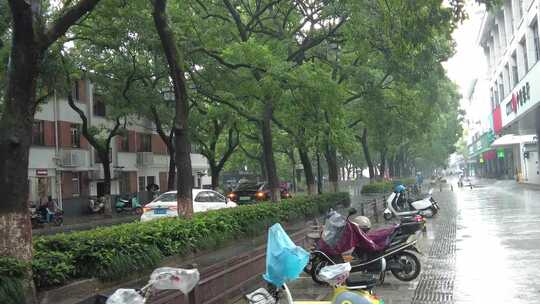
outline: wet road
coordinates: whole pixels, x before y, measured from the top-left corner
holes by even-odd
[[[540,190],[516,184],[510,181],[485,183],[483,187],[471,190],[456,191],[456,197],[458,206],[454,298],[456,303],[540,303],[540,289],[538,283],[540,279],[540,211],[539,204]]]
[[[429,220],[428,233],[420,237],[418,245],[423,254],[420,258],[422,263],[422,271],[420,277],[411,282],[401,282],[389,275],[383,285],[376,287],[376,293],[384,299],[386,304],[414,304],[449,303],[458,304],[481,303],[540,303],[540,187],[519,185],[512,181],[479,180],[474,182],[476,187],[458,189],[454,180],[454,191],[450,191],[448,185],[441,193],[437,187],[434,196],[441,207],[441,211],[437,217]],[[327,297],[330,291],[322,292],[321,287],[311,283],[309,278],[305,278],[295,288],[301,298],[308,299]]]

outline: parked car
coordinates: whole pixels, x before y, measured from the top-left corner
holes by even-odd
[[[162,194],[152,201],[143,207],[143,213],[140,220],[145,221],[167,217],[174,217],[178,216],[177,203],[177,191],[170,191]],[[213,190],[199,189],[193,189],[192,192],[194,212],[200,212],[224,208],[237,207],[236,203],[231,201],[221,194]]]
[[[227,195],[230,200],[239,204],[246,204],[269,200],[271,195],[267,183],[263,182],[245,182],[239,184],[234,190]],[[281,187],[280,189],[282,199],[286,199],[291,197],[291,195],[285,187]]]

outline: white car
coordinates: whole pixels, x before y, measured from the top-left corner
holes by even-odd
[[[143,207],[143,213],[140,220],[145,221],[167,217],[174,217],[178,216],[177,203],[177,191],[170,191],[165,193],[164,193]],[[216,191],[203,189],[193,189],[192,192],[193,204],[194,212],[200,212],[224,208],[236,207],[238,205]]]

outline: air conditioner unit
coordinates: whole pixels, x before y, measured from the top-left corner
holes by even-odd
[[[137,165],[140,166],[149,166],[154,164],[154,156],[152,152],[138,152],[137,155]]]
[[[83,151],[75,150],[63,150],[62,152],[61,165],[65,167],[78,167],[83,166],[84,162],[84,156]]]

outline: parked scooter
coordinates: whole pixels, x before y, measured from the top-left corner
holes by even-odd
[[[118,197],[117,201],[115,206],[118,213],[123,212],[131,212],[139,216],[142,215],[143,211],[142,206],[139,201],[136,195],[129,195],[131,196]]]
[[[103,197],[99,197],[96,199],[90,198],[89,201],[89,209],[90,213],[94,214],[97,213],[102,214],[104,213],[105,205],[103,199]]]
[[[425,217],[432,217],[438,213],[439,209],[438,203],[432,198],[433,189],[430,189],[427,197],[414,201],[406,197],[405,187],[401,185],[398,185],[395,190],[391,193],[387,199],[387,206],[383,213],[383,217],[388,221],[394,217],[408,217],[417,215],[421,215]]]
[[[310,261],[305,271],[311,274],[313,280],[320,284],[324,283],[320,276],[320,270],[326,266],[341,263],[346,259],[351,260],[352,272],[365,272],[379,275],[379,280],[384,282],[385,274],[388,270],[398,279],[404,281],[412,281],[419,275],[421,267],[419,260],[413,252],[419,252],[415,245],[417,241],[415,233],[423,228],[423,218],[418,217],[413,221],[401,223],[394,226],[387,227],[370,232],[367,237],[379,247],[383,251],[371,252],[359,241],[362,239],[360,227],[349,219],[357,210],[351,209],[346,219],[342,216],[335,212],[328,218],[321,238],[317,243],[316,248],[311,252]],[[337,227],[342,224],[335,225],[340,221],[344,222],[342,227]],[[335,237],[331,235],[336,232],[341,235]]]
[[[198,283],[200,275],[197,269],[182,269],[178,268],[162,267],[154,270],[151,275],[148,284],[140,289],[117,289],[110,297],[104,299],[103,297],[96,299],[96,303],[103,303],[105,299],[106,299],[106,304],[145,304],[151,295],[160,290],[176,290],[180,291],[184,294],[188,294]]]
[[[320,272],[322,280],[333,287],[334,291],[332,301],[294,301],[291,293],[286,283],[298,278],[303,268],[308,261],[308,253],[304,250],[293,243],[279,224],[274,224],[269,231],[266,259],[266,273],[263,277],[268,283],[268,289],[260,288],[251,293],[246,296],[249,304],[274,304],[278,303],[287,304],[299,303],[312,304],[318,303],[335,304],[356,303],[383,304],[385,302],[372,293],[372,289],[376,284],[376,280],[372,278],[364,279],[352,282],[348,279],[351,268],[350,263],[344,263],[323,267]]]

